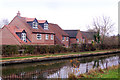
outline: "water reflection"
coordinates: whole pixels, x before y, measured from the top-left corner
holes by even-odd
[[[85,73],[92,69],[101,68],[103,69],[108,67],[109,66],[116,65],[120,64],[118,63],[119,57],[116,55],[111,55],[107,56],[104,56],[94,57],[80,58],[64,60],[56,61],[43,62],[33,63],[29,63],[16,65],[8,66],[3,66],[2,71],[3,69],[2,74],[3,72],[2,78],[43,78],[41,79],[48,78],[68,78],[69,74],[75,74],[76,76],[82,73]]]

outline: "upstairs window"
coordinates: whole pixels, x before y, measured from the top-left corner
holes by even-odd
[[[53,40],[53,34],[51,34],[51,40]]]
[[[41,34],[37,34],[37,40],[41,40],[42,39],[42,35]]]
[[[68,37],[66,37],[66,41],[68,41]]]
[[[47,33],[46,35],[46,39],[47,41],[49,37]]]
[[[77,42],[79,42],[79,39],[77,39]]]
[[[62,38],[62,41],[64,41],[64,35]]]
[[[36,29],[38,28],[38,23],[37,22],[33,22],[32,25],[33,28]]]
[[[26,33],[22,33],[21,36],[21,41],[22,39],[25,43],[26,41]]]
[[[47,30],[48,30],[48,24],[46,22],[44,25],[44,29]]]

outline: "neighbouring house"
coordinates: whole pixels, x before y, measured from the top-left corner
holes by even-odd
[[[77,30],[64,30],[65,32],[69,34],[70,41],[70,45],[73,44],[77,43],[78,44],[86,43],[87,44],[91,44],[92,41],[94,41],[94,34],[95,36],[96,32],[90,32]]]
[[[60,44],[66,47],[70,46],[69,45],[69,38],[68,34],[61,29],[57,24],[48,23],[48,21],[46,20],[39,20],[35,18],[31,18],[23,17],[20,16],[20,12],[18,12],[16,16],[14,18],[9,24],[4,26],[0,31],[1,34],[2,32],[0,39],[0,44],[3,45],[20,45],[25,44],[34,45],[38,44],[39,45],[51,45]],[[63,39],[64,36],[64,41]]]
[[[69,36],[70,40],[69,38],[70,42],[70,46],[72,44],[78,43],[77,44],[85,43],[85,40],[84,40],[80,31],[81,30],[64,30]]]
[[[86,42],[86,43],[91,44],[93,41],[94,43],[94,35],[98,34],[96,33],[98,32],[93,32],[83,31],[79,31],[82,33],[83,37],[84,40],[85,38]]]
[[[59,25],[51,23],[49,23],[49,27],[52,29],[55,34],[55,44],[64,45],[62,46],[69,47],[69,36],[65,31],[61,29]]]

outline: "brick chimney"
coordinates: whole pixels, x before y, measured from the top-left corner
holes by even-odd
[[[17,16],[21,17],[20,16],[20,11],[18,11]]]

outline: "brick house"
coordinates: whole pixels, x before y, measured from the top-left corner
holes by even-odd
[[[96,32],[88,32],[77,30],[63,30],[67,33],[68,33],[70,40],[70,45],[73,44],[77,43],[78,44],[86,43],[87,44],[91,44],[92,41],[94,41],[94,34],[96,34]]]
[[[96,33],[98,32],[92,32],[80,31],[82,34],[84,39],[85,38],[86,39],[86,43],[91,44],[93,41],[94,43],[94,35],[98,34]]]
[[[69,38],[70,42],[70,46],[72,44],[78,43],[76,44],[80,44],[83,43],[82,39],[83,41],[82,36],[82,35],[80,31],[81,30],[63,30],[67,33],[68,33],[70,40]]]
[[[3,45],[17,45],[26,44],[37,45],[35,44],[42,45],[50,45],[61,44],[67,47],[69,44],[69,40],[64,42],[63,40],[62,42],[62,37],[65,36],[65,37],[67,36],[68,38],[68,34],[63,31],[57,24],[52,24],[47,22],[49,21],[45,20],[38,20],[35,18],[33,18],[21,17],[19,11],[17,14],[9,24],[4,26],[0,31],[1,34],[0,39],[0,44]],[[60,34],[61,33],[63,34]]]

